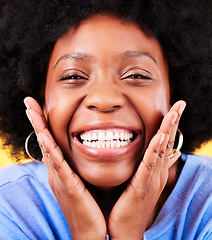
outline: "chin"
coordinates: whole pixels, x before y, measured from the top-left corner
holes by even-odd
[[[103,169],[99,169],[95,171],[89,170],[91,171],[87,171],[87,173],[80,173],[82,171],[79,171],[79,175],[80,175],[83,180],[96,187],[101,188],[111,188],[116,187],[126,182],[131,178],[134,173],[133,169],[132,168],[130,172],[129,170],[129,166],[128,168],[116,167],[112,167],[112,168],[104,170]]]

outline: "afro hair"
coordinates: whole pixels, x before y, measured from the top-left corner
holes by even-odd
[[[42,105],[44,101],[44,95],[45,83],[49,59],[55,43],[60,37],[68,31],[71,26],[97,13],[106,13],[116,15],[135,22],[148,34],[158,39],[162,47],[168,62],[171,91],[171,104],[181,99],[186,101],[187,105],[179,126],[184,135],[184,143],[182,151],[191,153],[204,142],[212,139],[212,56],[212,5],[210,0],[130,0],[82,0],[1,0],[0,5],[0,109],[0,130],[5,145],[11,145],[15,158],[23,149],[25,140],[32,128],[25,114],[23,99],[27,96],[32,96]]]

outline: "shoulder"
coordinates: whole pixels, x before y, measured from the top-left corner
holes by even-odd
[[[11,166],[5,167],[0,169],[0,203],[2,204],[9,205],[7,204],[17,205],[19,201],[17,200],[23,201],[23,199],[27,199],[32,198],[39,192],[45,196],[47,192],[50,192],[50,188],[48,183],[48,179],[46,167],[41,163],[36,163],[32,163],[22,164],[16,164]]]
[[[147,239],[168,239],[186,239],[190,240],[195,239],[209,239],[208,236],[212,237],[212,221],[211,223],[212,215],[212,158],[209,157],[192,155],[182,154],[182,159],[185,163],[175,187],[163,207],[152,227],[146,233]],[[159,238],[150,238],[153,236],[157,236]]]
[[[198,235],[198,239],[208,239],[208,236],[212,237],[212,221],[211,223],[212,215],[212,158],[204,156],[190,155],[182,155],[182,159],[185,160],[185,165],[182,172],[177,184],[176,189],[176,197],[175,201],[178,206],[178,210],[180,210],[179,220],[185,224],[179,226],[187,235],[185,239],[196,239]]]
[[[47,168],[41,163],[29,163],[25,164],[20,164],[14,165],[0,169],[0,230],[1,234],[0,239],[70,239],[70,232],[62,211],[54,196],[48,183]]]
[[[204,166],[212,170],[212,157],[207,156],[203,156],[191,154],[188,154],[182,153],[181,157],[184,162],[185,160],[186,164],[190,164],[195,166],[199,165]]]
[[[194,155],[190,155],[182,154],[182,160],[185,161],[185,165],[182,172],[181,177],[184,180],[192,180],[193,184],[193,186],[198,185],[204,184],[208,182],[208,183],[212,181],[212,157]],[[211,185],[206,184],[211,190],[212,188],[212,183]],[[182,181],[183,180],[179,179],[179,183],[182,183]]]
[[[207,236],[212,235],[212,221],[211,223],[212,215],[212,158],[205,156],[190,155],[182,154],[182,160],[185,161],[185,164],[175,188],[169,199],[172,203],[169,201],[169,208],[174,202],[175,206],[175,213],[177,217],[175,220],[175,223],[184,235],[185,239],[195,239],[199,237],[198,239],[207,239]]]
[[[211,200],[212,200],[212,158],[205,156],[190,155],[182,154],[182,160],[185,161],[185,164],[182,171],[176,186],[177,193],[180,194],[179,193],[183,194],[184,199],[186,199],[192,204],[199,205],[200,208],[202,204],[205,204],[206,199]],[[208,205],[211,205],[212,201],[208,201]]]
[[[25,178],[36,179],[38,182],[39,180],[41,181],[47,177],[47,171],[45,166],[41,163],[36,163],[32,162],[34,163],[20,164],[15,164],[10,166],[4,167],[0,169],[0,188],[6,185],[9,185],[22,180]]]

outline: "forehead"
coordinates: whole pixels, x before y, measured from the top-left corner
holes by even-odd
[[[143,52],[143,56],[149,57],[156,62],[165,61],[162,49],[157,39],[149,36],[134,22],[130,21],[114,16],[97,14],[92,16],[76,25],[71,27],[68,32],[61,37],[56,43],[54,47],[50,62],[54,67],[60,62],[62,56],[62,61],[69,59],[76,60],[81,60],[94,61],[104,53],[107,59],[113,58],[113,60],[120,59],[122,60],[128,58],[141,56]]]

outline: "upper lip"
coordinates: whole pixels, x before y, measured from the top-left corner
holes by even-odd
[[[130,130],[136,133],[136,134],[140,134],[141,131],[142,130],[137,127],[126,125],[125,123],[119,122],[110,122],[106,123],[100,122],[94,122],[86,124],[86,125],[79,128],[72,133],[73,136],[75,136],[83,132],[91,130],[112,129],[112,128],[115,129],[115,128],[124,129]]]

